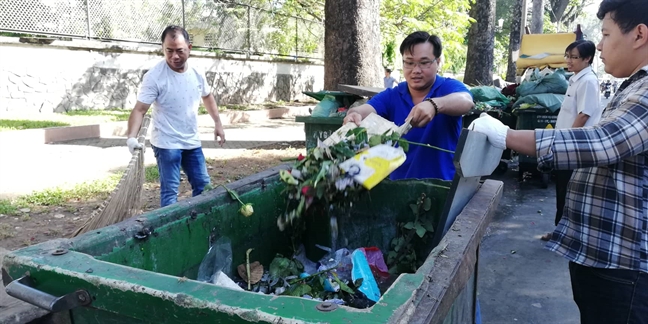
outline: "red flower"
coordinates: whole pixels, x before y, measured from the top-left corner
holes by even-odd
[[[297,158],[298,161],[301,161],[305,159],[305,156],[304,156],[300,153],[298,157]]]
[[[307,196],[311,196],[308,193],[311,191],[312,187],[310,186],[306,186],[302,187],[301,191],[302,195]]]

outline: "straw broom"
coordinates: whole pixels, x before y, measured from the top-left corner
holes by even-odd
[[[126,169],[115,189],[99,208],[95,210],[87,221],[70,236],[75,237],[86,232],[117,223],[134,216],[138,213],[140,205],[141,193],[145,178],[144,173],[144,149],[139,149],[134,152]],[[145,145],[147,131],[150,123],[150,116],[146,115],[139,130],[137,139],[140,144]]]

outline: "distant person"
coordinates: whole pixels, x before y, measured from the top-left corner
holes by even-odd
[[[141,147],[136,138],[145,114],[153,103],[151,138],[150,140],[157,163],[160,179],[160,206],[164,207],[177,202],[180,179],[180,168],[184,170],[192,189],[193,196],[199,195],[210,182],[200,140],[197,120],[199,105],[201,100],[214,122],[214,138],[222,146],[225,141],[225,136],[218,112],[217,105],[204,75],[187,62],[192,47],[187,30],[177,26],[169,26],[164,29],[161,38],[165,59],[157,64],[145,74],[138,95],[138,100],[129,117],[127,136],[127,145],[131,153]]]
[[[602,110],[600,102],[598,78],[591,67],[595,54],[596,47],[593,42],[586,40],[579,40],[570,44],[565,51],[565,58],[568,70],[575,73],[569,80],[567,91],[556,121],[556,129],[576,128],[597,125],[601,118]],[[557,226],[562,217],[568,185],[572,174],[572,170],[554,170],[556,189],[556,206],[555,225]],[[551,232],[541,236],[541,240],[548,241],[551,237]]]
[[[648,16],[646,12],[646,0],[602,0],[597,15],[602,21],[602,38],[598,45],[605,72],[616,78],[626,78],[606,108],[598,125],[578,128],[561,129],[511,130],[496,119],[484,114],[470,125],[469,129],[486,134],[491,144],[502,149],[509,148],[521,154],[537,156],[539,170],[575,170],[568,185],[564,214],[546,247],[567,259],[573,298],[579,309],[581,323],[648,323],[648,126],[648,30]]]
[[[392,70],[387,68],[385,69],[384,86],[386,88],[392,88],[394,85],[395,84],[397,85],[398,83],[395,78],[391,77],[391,74]]]
[[[616,81],[614,81],[612,85],[613,92],[616,93],[618,88],[618,82]]]
[[[375,113],[399,126],[404,124],[406,120],[411,119],[410,125],[414,127],[403,137],[409,141],[427,144],[455,152],[462,127],[462,116],[474,106],[471,93],[463,83],[457,80],[441,76],[437,74],[441,65],[442,46],[440,38],[423,31],[417,31],[407,36],[400,45],[400,52],[403,58],[403,74],[406,81],[393,88],[388,88],[374,96],[365,104],[350,109],[344,120],[345,124],[351,122],[358,124],[371,113]],[[433,178],[447,180],[452,180],[455,173],[453,158],[455,154],[412,144],[407,153],[407,160],[389,176],[392,180],[403,179],[422,179]]]

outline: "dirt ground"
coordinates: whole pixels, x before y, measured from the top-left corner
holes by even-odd
[[[11,250],[57,238],[66,237],[82,225],[92,213],[107,197],[96,197],[96,199],[85,201],[70,201],[63,205],[55,206],[41,206],[22,209],[17,215],[2,215],[0,219],[0,247]],[[283,163],[282,159],[296,158],[300,153],[305,154],[305,146],[304,141],[298,142],[282,142],[251,149],[244,150],[239,154],[225,156],[207,161],[208,170],[214,186],[235,181]],[[142,195],[142,211],[149,211],[159,208],[159,182],[145,183]],[[179,191],[179,200],[191,197],[191,187],[183,174]]]

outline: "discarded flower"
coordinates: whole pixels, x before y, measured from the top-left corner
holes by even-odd
[[[248,203],[246,204],[244,204],[239,210],[239,214],[240,212],[243,216],[248,217],[252,215],[254,211],[252,205],[253,204]]]
[[[297,156],[297,161],[301,161],[305,159],[305,156],[304,155],[300,153],[298,157]]]

